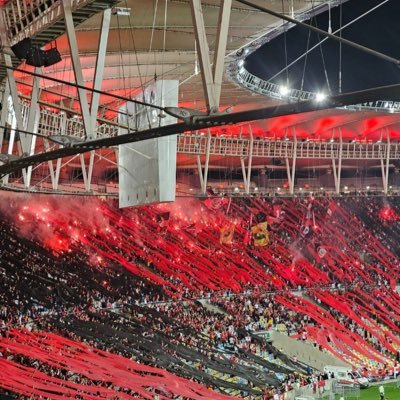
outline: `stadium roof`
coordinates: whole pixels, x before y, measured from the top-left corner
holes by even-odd
[[[10,47],[26,37],[31,37],[34,44],[43,45],[45,49],[57,47],[63,60],[54,65],[36,71],[53,80],[38,79],[40,112],[47,115],[46,120],[52,120],[55,113],[63,115],[81,124],[81,107],[77,88],[66,83],[75,81],[72,55],[78,54],[82,69],[82,84],[89,88],[93,86],[100,40],[105,24],[101,11],[112,5],[107,44],[100,45],[100,52],[105,49],[104,68],[98,89],[105,93],[99,96],[98,121],[113,128],[118,109],[124,101],[111,95],[129,98],[139,95],[144,86],[163,79],[179,79],[179,106],[203,111],[207,109],[201,73],[201,55],[197,48],[189,0],[178,0],[163,1],[131,0],[120,2],[92,0],[71,0],[77,43],[76,50],[71,45],[71,40],[65,32],[63,8],[57,0],[48,1],[40,0],[45,6],[34,20],[24,19],[24,14],[29,12],[30,2],[26,0],[14,0],[3,6],[3,17],[8,21],[1,33],[3,48],[1,60],[3,77],[7,73],[4,64],[11,53]],[[228,138],[248,137],[250,129],[255,138],[265,138],[272,141],[296,140],[306,142],[330,143],[342,141],[346,143],[379,144],[386,141],[396,142],[400,136],[398,109],[400,104],[389,98],[379,102],[367,102],[357,107],[343,108],[288,115],[211,130],[214,135]],[[279,92],[279,87],[269,87],[264,91],[264,82],[242,68],[242,60],[266,42],[292,25],[283,25],[280,19],[233,0],[228,29],[219,110],[233,107],[234,112],[284,104],[291,99]],[[304,20],[339,3],[335,1],[305,1],[274,1],[267,3],[271,10],[300,20]],[[207,0],[201,1],[205,32],[211,61],[215,52],[221,25],[219,18],[221,0]],[[13,56],[13,64],[21,69],[14,74],[20,96],[29,104],[35,80],[31,74],[33,67],[22,64]],[[240,156],[220,162],[223,156],[210,157],[210,164],[217,168],[225,166],[240,167]],[[178,154],[178,167],[183,168],[195,165],[189,153]],[[274,157],[256,159],[253,168],[269,165]],[[44,152],[46,144],[39,138],[34,153]],[[11,165],[15,154],[7,154],[1,160]],[[2,153],[8,153],[7,143],[3,142]],[[309,162],[299,161],[298,167],[309,166]],[[15,12],[17,2],[22,4],[21,11]],[[96,165],[101,169],[104,161],[99,159]],[[112,164],[115,160],[113,152],[109,157]],[[306,98],[313,99],[312,95],[305,93]],[[369,163],[376,165],[376,158]],[[26,24],[17,22],[27,20]],[[64,162],[70,166],[74,163]]]

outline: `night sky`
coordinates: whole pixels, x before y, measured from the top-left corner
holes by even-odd
[[[400,0],[391,0],[370,14],[343,31],[343,37],[400,60]],[[393,64],[342,44],[342,92],[351,91],[398,83],[400,82],[400,68]],[[339,43],[329,39],[309,54],[306,65],[304,58],[288,70],[289,88],[300,89],[305,64],[304,90],[329,93],[323,63],[324,57],[331,93],[338,93],[339,57]],[[300,27],[295,27],[264,46],[248,58],[245,65],[248,70],[264,79],[268,79],[306,51],[309,31]],[[378,4],[383,0],[351,0],[342,5],[342,24],[340,24],[340,7],[336,7],[331,10],[332,22],[332,32],[344,25]],[[327,31],[328,27],[328,14],[327,12],[311,20],[311,24]],[[272,81],[286,86],[287,73],[284,72]],[[320,40],[317,34],[311,33],[308,49]],[[287,64],[285,57],[285,41],[287,49],[288,59]]]

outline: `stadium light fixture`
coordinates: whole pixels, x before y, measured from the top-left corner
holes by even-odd
[[[315,100],[318,102],[322,102],[327,98],[326,94],[325,94],[322,92],[317,92],[315,96]]]
[[[290,90],[287,86],[283,85],[282,85],[280,86],[279,87],[279,94],[282,96],[287,96],[289,94]]]

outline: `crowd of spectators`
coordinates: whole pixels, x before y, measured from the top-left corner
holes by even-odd
[[[148,236],[142,247],[122,219],[133,215],[120,216],[119,224],[114,222],[114,233],[122,235],[120,241],[107,242],[101,233],[92,233],[91,243],[84,246],[75,244],[67,251],[54,251],[34,236],[21,235],[18,224],[4,217],[0,221],[0,283],[3,289],[0,295],[0,332],[4,337],[12,327],[24,327],[31,331],[40,330],[59,333],[63,336],[143,363],[157,366],[216,389],[236,394],[249,399],[255,397],[271,398],[276,390],[285,391],[301,384],[310,383],[313,378],[309,367],[289,358],[258,336],[256,332],[283,327],[286,333],[307,340],[307,326],[324,326],[312,314],[290,307],[276,295],[284,296],[287,291],[297,291],[324,310],[347,331],[358,335],[374,347],[385,364],[393,360],[400,349],[399,309],[394,288],[399,279],[398,245],[399,227],[388,220],[381,221],[379,199],[347,198],[336,202],[326,199],[297,199],[271,203],[255,199],[235,199],[230,206],[230,213],[235,217],[237,241],[234,245],[212,245],[219,233],[214,224],[196,229],[191,226],[183,233],[177,230],[172,217],[166,229],[156,221],[157,210],[139,210],[135,216],[143,218],[143,232],[140,240],[153,233],[153,244]],[[272,216],[270,243],[265,249],[256,248],[245,240],[249,223],[245,209],[256,215],[261,212]],[[85,381],[86,377],[51,368],[34,360],[9,354],[19,363],[68,380]],[[329,292],[340,294],[342,301],[360,311],[361,319],[323,298]],[[367,288],[383,292],[375,304],[365,305],[366,299],[358,292]],[[101,251],[102,263],[93,262],[94,242]],[[232,264],[232,272],[240,284],[223,281]],[[221,220],[221,210],[209,210],[213,222]],[[110,219],[115,218],[117,211],[110,206],[107,210]],[[210,281],[206,276],[207,271],[212,271],[214,278]],[[219,280],[217,269],[225,264]],[[386,205],[399,212],[395,203]],[[390,310],[387,317],[381,315],[384,309]],[[131,266],[141,273],[132,274]]]

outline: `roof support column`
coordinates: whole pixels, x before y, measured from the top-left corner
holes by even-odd
[[[61,168],[62,168],[62,158],[58,158],[56,162],[56,167],[54,171],[54,166],[53,161],[48,161],[49,168],[52,185],[53,190],[58,190],[59,181]],[[67,117],[65,113],[61,113],[60,124],[60,135],[66,135],[66,133]],[[59,149],[63,148],[62,144],[61,146],[60,144]],[[48,143],[47,141],[47,145],[48,147]]]
[[[97,90],[101,90],[101,85],[103,78],[107,44],[110,25],[111,15],[111,7],[103,12],[101,29],[100,34],[99,40],[97,57],[95,69],[93,89]],[[94,136],[97,136],[96,128],[97,120],[97,115],[99,106],[100,94],[97,92],[92,92],[92,98],[90,111],[91,117],[91,128]]]
[[[53,161],[51,160],[48,161],[49,173],[51,182],[53,190],[57,189],[56,188],[55,181],[55,175]],[[43,138],[43,144],[46,151],[46,152],[50,151],[50,147],[48,139]]]
[[[388,193],[388,181],[389,177],[390,157],[390,137],[388,128],[386,128],[387,143],[386,156],[386,163],[385,172],[383,176],[384,178],[383,187],[385,195]]]
[[[197,155],[196,158],[197,167],[198,171],[199,178],[201,191],[203,194],[204,181],[203,176],[203,172],[200,155]]]
[[[209,52],[209,47],[207,39],[201,3],[201,0],[191,0],[190,4],[192,13],[192,17],[196,40],[197,48],[199,56],[203,87],[207,107],[210,113],[214,113],[218,111],[220,99],[223,72],[230,17],[232,0],[221,0],[218,29],[216,43],[213,68],[211,68],[211,64]]]
[[[84,156],[83,154],[80,154],[80,159],[82,171],[83,179],[85,187],[86,192],[90,192],[91,190],[91,185],[92,175],[94,163],[94,157],[95,151],[91,151],[90,153],[88,169],[86,169],[86,165],[85,161]]]
[[[292,182],[290,166],[289,158],[287,156],[285,157],[286,169],[288,181],[289,190],[291,190],[292,185],[291,181]]]
[[[339,143],[338,162],[338,166],[336,169],[336,163],[334,151],[332,149],[332,165],[334,178],[335,188],[335,192],[336,194],[340,194],[341,173],[342,165],[342,153],[343,145],[341,128],[339,128]]]
[[[241,161],[242,172],[243,176],[244,185],[245,189],[245,193],[248,194],[250,193],[251,173],[252,168],[253,148],[254,140],[251,125],[249,125],[249,129],[250,137],[248,152],[248,158],[247,173],[244,161],[245,157],[241,157],[240,161]]]
[[[232,4],[232,0],[222,0],[221,2],[219,15],[218,28],[216,40],[216,47],[214,55],[213,72],[215,97],[217,102],[216,107],[218,108],[220,100],[224,67],[224,63],[226,50],[231,10]]]
[[[288,144],[286,140],[285,140],[284,145],[285,143],[285,159],[286,169],[288,181],[288,186],[290,191],[291,191],[292,185],[292,176],[290,166],[288,150]],[[288,139],[287,138],[287,134],[288,128],[285,128],[285,139]]]
[[[209,162],[210,157],[211,141],[211,134],[209,129],[208,128],[207,137],[206,156],[204,171],[203,178],[203,189],[202,193],[205,194],[206,194],[208,178]]]
[[[75,77],[76,83],[81,86],[84,86],[82,67],[80,61],[75,29],[72,13],[72,0],[64,0],[62,1],[65,17],[65,24],[71,55],[71,59]],[[83,121],[84,128],[87,139],[95,137],[92,129],[91,118],[88,102],[87,90],[82,88],[77,88]]]
[[[294,195],[295,175],[296,170],[297,152],[297,139],[296,130],[295,128],[291,128],[293,129],[293,133],[294,141],[293,139],[292,159],[292,166],[291,179],[290,194]]]
[[[33,79],[33,84],[31,96],[31,101],[26,128],[26,132],[38,133],[39,124],[40,120],[40,109],[39,105],[40,91],[40,79],[37,75]],[[27,189],[30,185],[32,173],[32,166],[29,166],[26,171],[26,177],[25,186]],[[31,143],[28,155],[34,154],[36,143],[37,136],[33,135],[31,138]],[[40,74],[42,69],[37,67],[35,69],[35,73]]]
[[[54,190],[58,190],[59,181],[62,164],[61,165],[62,159],[60,158],[58,158],[56,162],[56,166],[54,182],[53,188]],[[64,146],[60,146],[61,149]]]
[[[208,174],[209,164],[211,145],[211,134],[209,128],[208,130],[207,136],[206,151],[205,156],[206,156],[204,169],[204,173],[202,167],[200,155],[197,155],[196,158],[201,189],[201,194],[206,194],[207,188]]]
[[[5,128],[2,127],[6,126],[6,124],[8,116],[8,101],[10,94],[10,89],[9,85],[8,80],[6,80],[3,94],[1,104],[2,102],[2,108],[0,112],[0,153],[2,148]]]
[[[11,69],[7,69],[7,76],[10,93],[12,99],[12,103],[14,114],[8,150],[8,154],[13,154],[13,149],[15,137],[15,131],[19,131],[18,153],[21,155],[24,153],[29,154],[32,140],[32,136],[20,132],[21,130],[23,131],[25,127],[23,122],[21,106],[19,102],[19,95],[14,75],[14,73]],[[12,66],[12,62],[10,54],[4,54],[5,64],[7,66]],[[23,179],[25,186],[27,182],[26,169],[22,169]],[[8,175],[3,180],[4,184],[8,182]],[[1,39],[4,40],[3,36]]]

